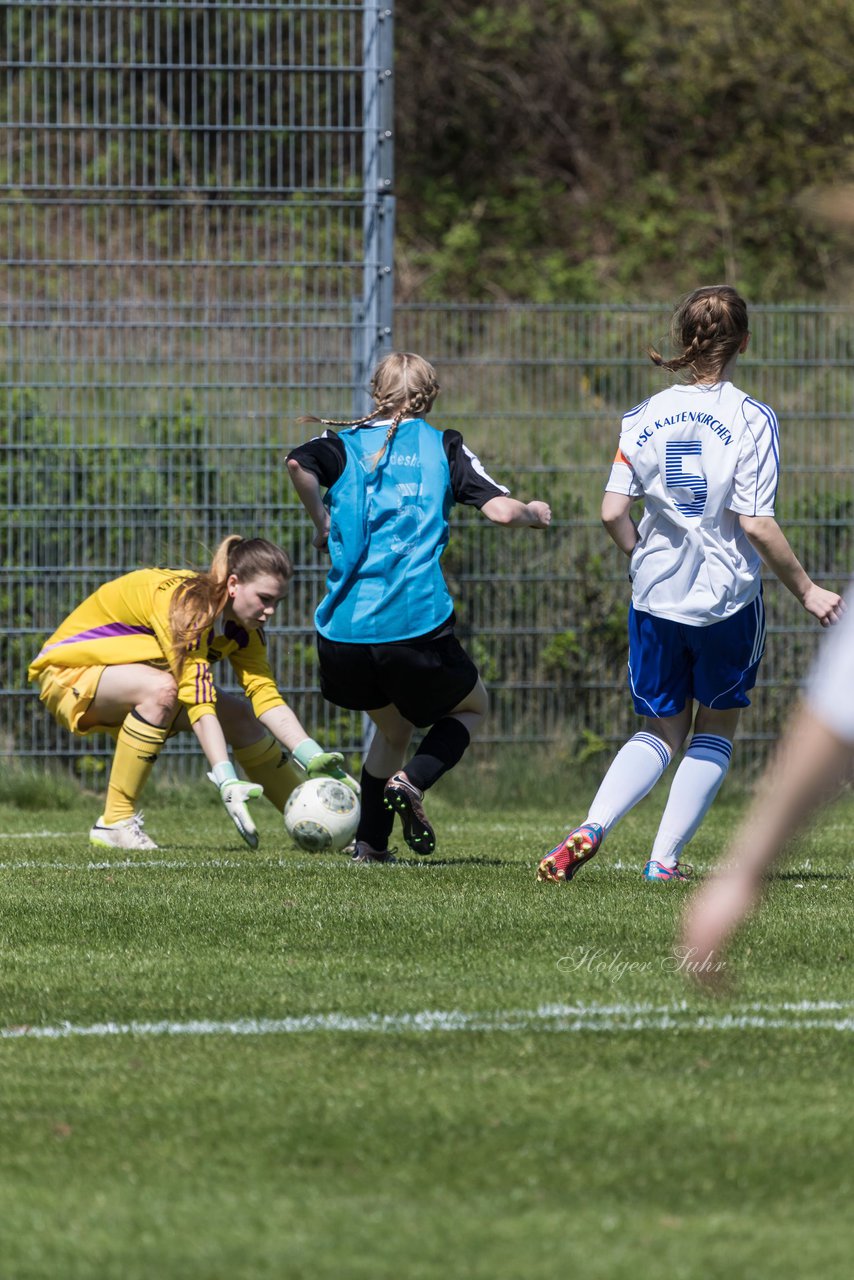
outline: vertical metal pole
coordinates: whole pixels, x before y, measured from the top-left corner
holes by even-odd
[[[394,286],[393,267],[395,200],[393,193],[394,166],[393,107],[393,17],[392,0],[366,0],[364,10],[363,53],[363,294],[354,331],[354,378],[353,395],[354,417],[366,412],[371,408],[368,386],[374,366],[392,348]],[[366,713],[362,715],[363,759],[373,737],[374,725]]]
[[[393,10],[391,1],[366,0],[364,8],[363,65],[363,287],[359,324],[354,331],[354,414],[361,414],[371,406],[366,389],[373,367],[392,346],[394,281],[393,272],[394,225],[395,220],[393,110]]]

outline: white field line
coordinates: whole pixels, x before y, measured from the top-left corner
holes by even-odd
[[[67,871],[77,871],[171,869],[182,870],[195,868],[289,867],[297,865],[282,858],[253,860],[221,858],[190,860],[164,859],[128,859],[118,860],[90,861],[80,863],[25,859],[8,862],[0,862],[0,871],[29,870],[37,869]],[[319,861],[312,865],[322,865]]]
[[[273,857],[248,859],[231,858],[177,859],[153,858],[145,859],[133,858],[79,862],[67,862],[54,860],[20,859],[0,862],[0,871],[10,871],[39,869],[63,871],[114,871],[148,869],[181,870],[196,868],[256,868],[261,867],[291,869],[307,867],[334,866],[338,868],[349,865],[349,859],[339,854],[312,854],[309,861]],[[441,857],[432,864],[428,861],[417,863],[409,863],[404,860],[383,869],[382,874],[394,873],[404,866],[410,871],[429,871],[431,867],[442,866]],[[619,861],[607,867],[603,864],[595,870],[600,873],[608,870],[642,872],[645,863],[631,864]],[[711,870],[711,864],[693,863],[698,874]],[[354,873],[374,874],[375,868],[353,867]],[[532,870],[536,868],[538,859],[535,855],[528,864]],[[19,838],[35,838],[36,833],[27,833]],[[508,869],[519,864],[505,863]]]
[[[70,872],[156,870],[229,869],[283,869],[292,870],[329,867],[338,870],[349,865],[349,859],[341,855],[327,854],[313,854],[310,861],[272,857],[247,859],[237,858],[210,858],[186,860],[176,859],[133,859],[75,862],[48,861],[35,859],[24,859],[0,863],[0,871],[39,870]],[[369,875],[373,869],[354,867],[353,873],[366,869]]]
[[[61,838],[73,838],[76,833],[72,832],[60,832],[46,831],[42,831],[7,833],[0,833],[0,839],[5,840],[30,839]]]
[[[854,1003],[804,1001],[778,1004],[753,1003],[719,1014],[700,1013],[683,1002],[661,1006],[645,1004],[578,1005],[542,1005],[535,1009],[479,1012],[428,1010],[413,1013],[352,1015],[331,1013],[276,1019],[209,1020],[76,1024],[67,1021],[51,1026],[13,1026],[0,1029],[0,1040],[141,1037],[215,1036],[258,1036],[314,1033],[318,1032],[372,1034],[488,1032],[599,1032],[614,1033],[644,1031],[728,1031],[750,1029],[798,1031],[819,1030],[854,1033]]]
[[[187,870],[199,868],[265,868],[297,869],[328,866],[338,869],[349,864],[349,859],[342,854],[318,853],[302,859],[280,857],[172,859],[164,858],[131,858],[80,862],[50,861],[33,858],[0,861],[0,871],[39,870],[53,870],[66,872],[81,871],[168,870]],[[605,874],[612,871],[642,872],[645,862],[631,863],[618,859],[611,864],[603,863],[591,869],[593,874]],[[427,860],[419,863],[408,863],[404,857],[404,861],[382,869],[381,874],[389,874],[404,867],[409,871],[429,871],[433,867],[442,865],[441,857],[432,864]],[[0,834],[0,839],[62,838],[70,833],[30,832],[12,836]],[[811,871],[811,860],[789,866],[790,873],[805,873]],[[695,862],[692,867],[700,875],[714,870],[715,864]],[[375,868],[353,867],[354,873],[372,874],[377,873]],[[535,869],[538,860],[535,855],[527,865]],[[518,864],[508,863],[504,864],[508,869]],[[584,875],[592,874],[590,869]]]
[[[280,857],[245,859],[240,858],[176,859],[127,859],[78,862],[45,861],[37,859],[17,859],[13,861],[0,861],[0,871],[7,871],[39,869],[65,871],[102,871],[146,869],[185,870],[195,868],[207,868],[276,867],[294,869],[309,866],[333,865],[340,868],[343,864],[341,855],[319,853],[311,855],[309,860],[297,861]],[[601,874],[614,871],[642,872],[645,861],[629,862],[617,857],[614,861],[601,863],[590,868],[585,874]],[[16,833],[0,833],[0,840],[78,838],[79,832],[32,831]],[[811,861],[808,857],[801,863],[791,864],[791,872],[806,872],[811,870]],[[715,864],[694,861],[693,866],[697,873],[703,874],[714,869]],[[425,861],[418,864],[406,864],[408,870],[430,870],[431,862]],[[535,854],[531,856],[530,866],[535,868],[539,857]],[[382,874],[388,874],[395,867],[385,867]],[[362,872],[371,870],[360,867],[352,869]],[[441,855],[437,860],[439,866],[442,860]]]

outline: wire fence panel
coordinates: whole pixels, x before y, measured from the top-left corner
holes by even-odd
[[[5,510],[0,588],[6,609],[0,684],[2,750],[17,757],[102,759],[108,743],[71,743],[44,716],[24,680],[28,660],[66,612],[102,580],[143,564],[202,564],[225,532],[265,532],[288,543],[299,562],[309,555],[308,532],[295,520],[281,456],[295,438],[294,418],[328,400],[343,400],[348,414],[364,367],[388,339],[390,320],[382,311],[390,248],[373,233],[387,199],[390,8],[355,0],[300,3],[75,0],[62,4],[8,4],[0,8],[0,217],[5,249],[0,265],[3,365],[0,387],[0,502]],[[290,616],[271,635],[272,656],[288,688],[323,722],[311,664],[302,655],[308,603],[297,589]],[[178,741],[170,752],[194,750]]]
[[[624,412],[667,383],[645,354],[648,345],[666,344],[670,310],[655,306],[596,307],[460,306],[399,306],[395,334],[397,345],[421,353],[436,364],[442,389],[434,413],[435,424],[459,429],[490,471],[521,498],[547,498],[556,518],[547,535],[492,529],[474,513],[458,513],[446,560],[458,597],[461,635],[479,657],[491,687],[493,706],[487,741],[549,741],[575,761],[620,741],[637,725],[626,690],[626,617],[629,595],[625,560],[611,545],[599,522],[599,508]],[[812,577],[836,590],[845,585],[852,568],[854,441],[854,308],[772,307],[751,307],[752,343],[737,370],[738,383],[777,411],[781,428],[782,475],[777,515]],[[742,717],[740,763],[756,768],[795,697],[821,630],[773,578],[765,584],[770,636],[752,711]]]
[[[458,511],[444,564],[459,606],[460,632],[482,667],[494,701],[484,745],[548,742],[576,761],[617,742],[634,726],[625,689],[626,568],[603,534],[597,512],[622,412],[662,384],[644,352],[667,334],[668,312],[660,307],[399,306],[392,324],[393,166],[391,46],[392,6],[354,0],[298,4],[75,1],[4,6],[0,10],[0,219],[6,251],[0,261],[0,504],[3,514],[0,584],[5,623],[0,645],[0,749],[7,756],[102,770],[112,744],[97,738],[74,742],[54,726],[25,681],[28,662],[68,610],[104,579],[143,564],[200,565],[225,532],[265,533],[291,551],[298,573],[269,646],[282,688],[310,729],[355,751],[362,742],[361,718],[325,706],[317,691],[312,618],[326,571],[284,475],[283,454],[306,433],[294,420],[303,412],[345,418],[364,409],[369,369],[392,342],[435,361],[442,385],[435,425],[459,428],[490,470],[521,497],[548,497],[557,517],[549,534],[494,529],[474,511]],[[739,377],[780,414],[784,469],[778,504],[782,521],[812,575],[837,587],[851,566],[854,311],[842,308],[752,308],[753,340]],[[776,732],[816,643],[816,630],[784,591],[766,585],[771,636],[753,713],[745,719],[741,760],[755,764]],[[167,747],[181,771],[198,769],[199,751],[182,736]]]

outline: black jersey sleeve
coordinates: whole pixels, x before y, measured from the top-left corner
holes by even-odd
[[[328,489],[334,484],[343,472],[346,462],[346,454],[344,445],[334,431],[326,430],[322,434],[291,450],[287,456],[287,461],[294,459],[306,471],[315,476],[323,487]]]
[[[452,488],[455,500],[459,503],[473,506],[479,509],[489,500],[498,496],[509,496],[509,490],[493,479],[486,471],[478,457],[465,446],[462,435],[456,430],[444,430],[443,435],[443,444],[449,464]]]

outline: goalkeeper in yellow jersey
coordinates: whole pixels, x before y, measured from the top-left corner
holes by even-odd
[[[330,774],[358,790],[356,782],[343,771],[343,755],[325,751],[308,734],[280,694],[268,662],[263,629],[287,590],[293,565],[282,549],[263,539],[231,535],[220,542],[208,571],[140,569],[103,584],[64,620],[29,667],[29,679],[39,684],[41,699],[58,722],[78,737],[105,730],[117,739],[104,810],[90,833],[91,844],[111,848],[146,851],[158,848],[144,830],[137,802],[166,739],[178,730],[193,729],[226,810],[246,843],[255,849],[259,839],[245,802],[264,794],[281,811],[290,792],[305,777]],[[227,657],[247,698],[216,690],[212,666]],[[229,745],[250,782],[240,780],[227,752]]]

